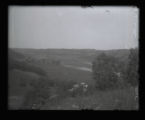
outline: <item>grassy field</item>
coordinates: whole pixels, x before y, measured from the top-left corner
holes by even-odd
[[[49,99],[47,104],[40,109],[45,109],[56,110],[54,109],[61,110],[59,109],[67,110],[71,110],[69,109],[76,110],[81,110],[85,109],[92,110],[134,110],[138,109],[138,105],[136,100],[134,98],[135,94],[134,93],[134,88],[128,88],[126,89],[121,90],[107,91],[106,92],[100,91],[94,91],[92,94],[83,96],[69,97],[63,100],[59,103],[57,98],[53,98],[55,99],[52,101],[52,103],[58,102],[58,104],[49,104],[51,102]],[[55,101],[56,100],[58,101]]]
[[[11,109],[31,109],[54,110],[80,110],[84,109],[103,110],[138,110],[138,100],[135,100],[135,92],[134,87],[126,87],[119,89],[104,91],[97,90],[95,87],[95,81],[93,78],[92,72],[78,69],[76,67],[85,67],[91,69],[91,65],[92,61],[96,56],[96,52],[93,50],[52,50],[44,50],[22,49],[14,49],[10,56],[9,60],[14,59],[12,60],[16,61],[11,63],[13,67],[9,71],[9,105]],[[84,82],[88,85],[87,91],[83,92],[81,88],[75,92],[68,91],[73,87],[74,84],[78,84]],[[122,60],[126,59],[127,52],[116,52],[108,51],[107,50],[108,54],[113,54],[119,57],[123,57]],[[51,64],[46,62],[42,62],[43,60],[48,61],[55,60],[59,60],[61,64]],[[27,57],[34,61],[26,61]],[[64,65],[70,65],[75,67],[68,67]],[[97,54],[101,52],[99,50]]]

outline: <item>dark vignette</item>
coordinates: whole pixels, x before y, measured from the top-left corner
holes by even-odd
[[[33,0],[9,0],[1,2],[1,43],[1,57],[2,63],[1,61],[2,71],[1,84],[0,88],[2,89],[1,92],[1,99],[2,97],[1,102],[0,108],[3,108],[3,110],[8,110],[8,87],[8,69],[7,71],[8,65],[8,7],[9,5],[28,6],[69,6],[82,6],[84,7],[97,6],[137,6],[139,9],[139,54],[140,52],[139,57],[140,60],[139,65],[139,72],[140,76],[139,83],[140,100],[139,104],[140,108],[139,110],[142,110],[143,104],[142,106],[143,98],[143,92],[144,94],[143,87],[143,67],[144,69],[143,64],[141,66],[141,64],[143,60],[143,56],[140,54],[143,54],[143,42],[145,38],[143,38],[143,26],[144,24],[143,19],[143,15],[144,7],[142,2],[141,1],[133,0],[117,0],[119,1],[113,0],[72,0],[60,0],[62,1],[56,0]]]

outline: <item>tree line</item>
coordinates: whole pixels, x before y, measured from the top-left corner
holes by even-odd
[[[138,49],[136,48],[132,49],[131,48],[128,57],[128,61],[123,61],[120,60],[114,56],[108,55],[104,53],[102,53],[99,55],[94,59],[92,67],[94,80],[96,81],[96,88],[103,90],[107,89],[111,89],[120,87],[124,87],[126,85],[137,86],[138,84],[139,79],[138,72],[138,66],[139,62]],[[125,63],[127,62],[127,64]]]

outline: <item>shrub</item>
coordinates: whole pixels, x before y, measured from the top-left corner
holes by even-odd
[[[33,108],[33,109],[39,109],[41,108],[44,103],[45,105],[45,101],[49,98],[50,94],[50,88],[49,90],[50,86],[51,86],[53,85],[51,81],[47,78],[42,78],[42,77],[39,79],[40,80],[34,83],[30,85],[32,85],[32,89],[30,91],[29,90],[25,96],[25,100],[23,104],[23,108],[28,109],[32,109],[32,106]],[[35,108],[33,106],[34,104],[35,106]]]
[[[118,78],[114,72],[120,72],[120,68],[119,70],[118,67],[120,64],[119,60],[116,58],[112,56],[107,56],[107,55],[103,53],[99,55],[98,56],[94,61],[93,64],[93,74],[94,78],[96,81],[96,86],[97,88],[102,90],[109,89],[116,87],[117,85]]]
[[[139,63],[138,49],[131,49],[130,52],[128,59],[129,58],[128,68],[127,66],[126,74],[126,78],[127,82],[133,86],[139,85],[138,84],[138,78],[139,80],[138,71],[138,63],[139,65],[138,61]]]

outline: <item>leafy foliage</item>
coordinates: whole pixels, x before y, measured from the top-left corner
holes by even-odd
[[[119,70],[118,68],[120,64],[117,58],[116,58],[112,56],[107,56],[107,55],[103,53],[99,55],[98,56],[93,63],[93,71],[94,79],[96,80],[96,84],[97,88],[101,89],[104,90],[102,89],[114,88],[117,84],[118,77],[117,76],[115,73],[116,72],[120,72],[120,68]]]
[[[127,82],[131,84],[133,86],[139,85],[138,84],[138,78],[139,80],[138,71],[138,63],[139,65],[138,61],[139,63],[138,49],[131,49],[130,52],[129,57],[129,61],[128,66],[126,72],[126,78]]]
[[[32,108],[34,104],[38,106],[35,106],[35,109],[39,109],[45,102],[45,100],[49,98],[50,94],[50,86],[53,86],[53,82],[51,81],[47,78],[45,78],[41,77],[40,79],[39,77],[39,81],[33,83],[32,85],[32,89],[29,91],[28,92],[25,96],[25,100],[22,107],[26,109],[32,109]]]

